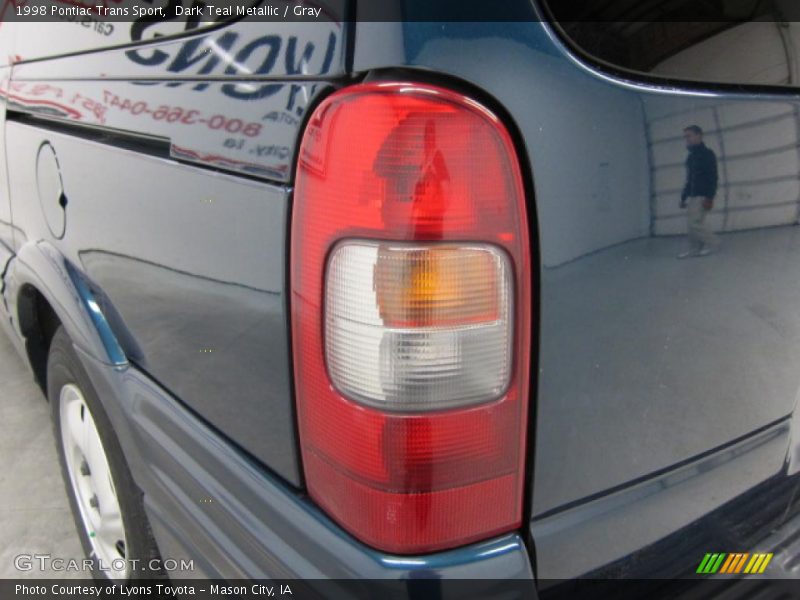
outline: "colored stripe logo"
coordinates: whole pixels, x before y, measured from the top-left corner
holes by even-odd
[[[706,553],[696,571],[699,574],[760,574],[764,573],[768,565],[773,557],[773,553]]]

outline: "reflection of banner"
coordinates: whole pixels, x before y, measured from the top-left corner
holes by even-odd
[[[304,24],[291,22],[270,27],[257,22],[239,22],[192,36],[106,51],[16,64],[7,98],[15,110],[159,138],[168,142],[173,157],[219,168],[282,181],[288,180],[302,119],[315,98],[328,86],[318,80],[343,72],[341,23]],[[12,24],[16,34],[38,33],[15,47],[24,52],[41,52],[50,38],[39,30],[48,27],[63,36],[72,26],[64,23]]]
[[[250,0],[242,1],[224,0],[207,3],[202,0],[73,0],[0,0],[0,25],[5,39],[0,40],[0,65],[6,61],[5,48],[13,34],[15,60],[27,60],[114,47],[140,42],[162,42],[179,35],[218,30],[227,23],[237,33],[220,38],[219,46],[234,56],[242,54],[237,60],[254,73],[259,72],[248,59],[263,54],[264,43],[255,39],[273,33],[277,39],[304,29],[303,37],[318,37],[317,42],[322,47],[331,35],[337,38],[341,32],[342,8],[345,0],[321,0],[309,2],[296,0]],[[131,59],[148,66],[161,66],[162,53],[134,52]],[[268,45],[278,58],[279,51],[275,39],[270,39]]]
[[[95,78],[138,79],[234,77],[243,79],[258,77],[311,77],[336,73],[341,70],[342,33],[340,24],[312,25],[289,23],[266,30],[263,23],[241,22],[200,35],[139,45],[99,54],[87,54],[79,60],[69,59],[69,64],[55,66],[69,69],[69,77]],[[72,29],[63,23],[15,24],[13,31],[16,35],[14,51],[23,60],[42,57],[43,53],[57,54],[70,49]],[[249,84],[229,84],[227,95],[233,98],[249,99],[263,95],[248,88]],[[49,70],[30,65],[22,65],[24,79],[52,77],[53,67]]]
[[[149,28],[148,37],[152,39],[180,34],[190,30],[197,30],[217,24],[214,18],[189,14],[172,14],[178,11],[171,10],[168,14],[165,9],[176,3],[165,0],[99,0],[95,2],[75,0],[1,0],[0,23],[22,25],[26,30],[21,36],[23,44],[29,46],[23,57],[38,57],[126,44],[146,39],[143,34]],[[38,35],[30,30],[30,26],[37,27]]]
[[[254,102],[243,102],[233,105],[222,89],[226,84],[215,82],[187,82],[185,86],[143,86],[130,82],[74,82],[70,81],[48,82],[15,81],[10,83],[6,96],[10,106],[16,110],[162,138],[169,141],[172,155],[180,159],[272,179],[285,180],[288,176],[301,119],[308,105],[321,89],[316,83],[275,83],[271,94]],[[185,93],[198,85],[202,85],[203,94]]]

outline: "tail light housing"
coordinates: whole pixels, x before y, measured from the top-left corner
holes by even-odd
[[[291,304],[295,375],[300,441],[307,485],[311,497],[344,528],[369,545],[388,552],[407,554],[445,549],[518,528],[521,524],[530,350],[530,263],[524,191],[517,157],[509,134],[496,116],[472,99],[434,86],[404,83],[371,83],[344,88],[325,99],[312,115],[300,149],[291,232]]]

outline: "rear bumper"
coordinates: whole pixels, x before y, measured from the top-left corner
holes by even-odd
[[[785,476],[785,455],[790,443],[791,421],[783,419],[744,439],[697,459],[586,503],[531,521],[531,533],[537,544],[537,574],[542,585],[584,576],[600,578],[675,578],[694,571],[706,552],[741,552],[751,548],[759,537],[779,526],[793,500],[798,478]]]
[[[800,579],[800,513],[786,522],[778,529],[761,542],[755,545],[749,553],[750,557],[754,554],[773,554],[763,572],[745,575],[744,579],[752,580],[775,579],[790,579],[795,580]],[[744,560],[745,569],[750,561]],[[725,575],[719,575],[719,578],[728,579]]]
[[[470,587],[476,597],[485,597],[500,589],[506,579],[529,581],[530,598],[534,593],[530,558],[522,538],[514,533],[459,549],[423,556],[395,556],[378,552],[352,538],[316,508],[305,495],[248,458],[135,368],[116,369],[82,354],[83,362],[111,418],[135,480],[144,493],[145,504],[163,559],[192,560],[194,569],[171,576],[222,579],[362,579],[366,580],[407,579],[483,579]]]

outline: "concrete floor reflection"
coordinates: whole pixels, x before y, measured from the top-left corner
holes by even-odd
[[[538,513],[690,458],[792,413],[800,380],[800,227],[790,226],[723,234],[720,252],[704,257],[677,261],[675,257],[686,245],[685,236],[636,239],[583,257],[556,268],[544,270],[542,278],[542,350],[538,400],[540,414],[548,414],[548,424],[540,423],[537,442],[550,449],[547,461],[537,462],[537,483],[551,490],[547,504],[535,507]]]

